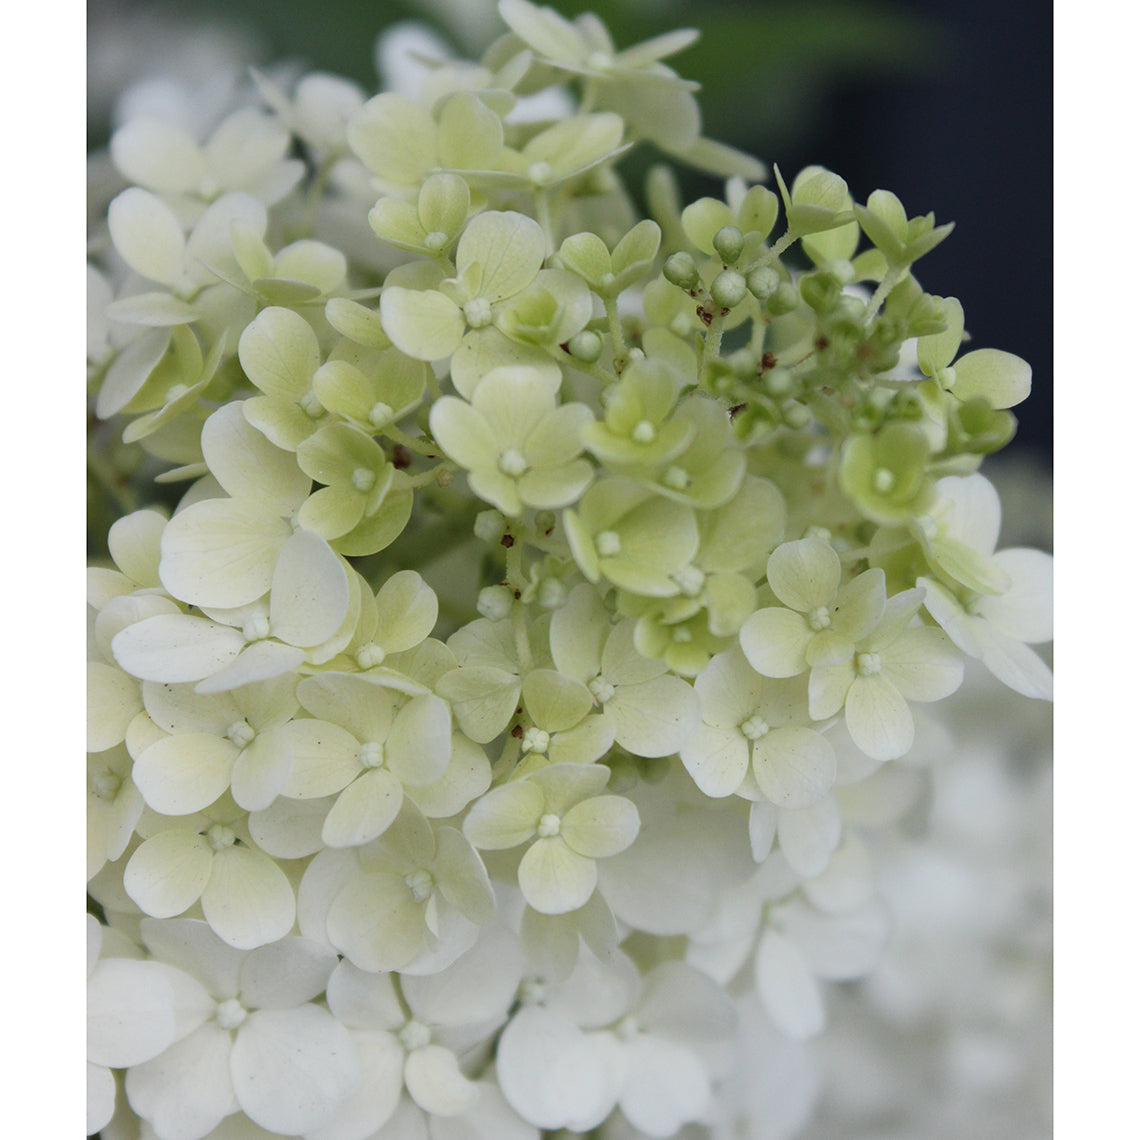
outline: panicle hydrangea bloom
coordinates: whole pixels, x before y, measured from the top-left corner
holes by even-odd
[[[204,130],[148,112],[126,118],[110,140],[110,161],[121,179],[91,229],[88,357],[94,495],[112,517],[88,576],[88,886],[100,919],[89,919],[89,1127],[110,1140],[525,1140],[590,1132],[611,1139],[796,1134],[817,1094],[803,1042],[824,1033],[833,984],[865,977],[888,940],[878,856],[922,811],[932,766],[953,752],[923,708],[954,694],[972,657],[1018,694],[1051,697],[1051,671],[1029,647],[1051,637],[1051,556],[1024,546],[998,550],[999,496],[978,466],[1009,440],[1032,377],[1025,361],[986,346],[968,350],[961,304],[923,291],[912,267],[950,233],[881,189],[860,204],[839,175],[814,165],[790,177],[705,136],[695,89],[671,64],[697,33],[682,29],[621,49],[595,14],[568,19],[529,0],[498,0],[498,35],[477,62],[457,60],[407,28],[384,41],[381,60],[415,37],[414,76],[373,94],[333,75],[266,72]],[[684,205],[668,169],[653,169],[639,220],[620,163],[642,141],[725,181],[724,194]]]

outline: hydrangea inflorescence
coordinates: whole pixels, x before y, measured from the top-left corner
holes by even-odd
[[[1052,674],[1028,645],[1051,638],[1051,558],[1035,549],[996,550],[1001,504],[978,465],[1013,435],[1012,406],[1029,395],[1029,365],[990,347],[965,351],[962,306],[922,290],[913,265],[950,233],[880,189],[860,205],[837,174],[812,166],[791,179],[704,135],[693,87],[664,62],[696,37],[684,30],[620,51],[595,15],[570,20],[525,0],[500,0],[506,31],[479,63],[437,60],[416,89],[366,94],[333,76],[307,75],[288,91],[258,75],[265,107],[240,107],[203,140],[153,118],[131,119],[112,138],[111,158],[126,183],[93,231],[88,375],[95,415],[118,433],[94,466],[123,504],[108,537],[110,563],[89,570],[89,888],[107,923],[90,922],[89,1131],[188,1140],[305,1136],[308,1140],[531,1140],[552,1130],[660,1137],[724,1126],[741,1111],[722,1095],[740,1010],[753,1008],[790,1039],[810,1038],[825,1026],[825,983],[865,974],[887,935],[867,838],[903,813],[924,752],[923,706],[957,690],[967,654],[1020,694],[1049,699]],[[667,166],[650,174],[651,218],[639,219],[618,171],[623,154],[641,141],[726,180],[724,195],[681,206]],[[547,88],[572,98],[554,121],[524,113]]]

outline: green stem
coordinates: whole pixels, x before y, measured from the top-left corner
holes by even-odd
[[[616,296],[609,295],[603,298],[613,349],[615,368],[619,375],[623,371],[628,359],[628,349],[621,324]]]
[[[863,321],[864,329],[869,328],[878,312],[891,292],[901,281],[907,269],[899,267],[890,268],[868,303],[867,310]]]

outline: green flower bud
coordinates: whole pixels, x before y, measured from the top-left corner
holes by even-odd
[[[813,310],[822,315],[832,312],[838,304],[842,289],[840,281],[833,274],[821,271],[804,275],[799,282],[799,291],[803,299]]]
[[[568,343],[568,349],[571,356],[586,363],[593,363],[600,357],[603,347],[603,339],[598,333],[591,330],[584,330],[572,337]]]
[[[759,300],[763,301],[772,295],[780,286],[780,277],[778,271],[768,265],[751,270],[746,279],[748,290]]]
[[[553,530],[557,521],[557,517],[553,511],[545,509],[537,511],[534,518],[534,523],[536,530],[545,535],[549,535]]]
[[[801,404],[792,401],[782,409],[782,418],[785,425],[795,430],[805,429],[811,422],[811,414],[808,409]]]
[[[669,282],[687,291],[693,291],[700,283],[700,276],[698,267],[693,257],[686,252],[678,252],[670,256],[666,261],[663,268],[663,274]]]
[[[716,252],[721,258],[725,265],[732,265],[738,260],[743,249],[744,238],[740,229],[735,226],[723,226],[715,235],[713,239],[713,245]]]
[[[477,515],[474,524],[474,535],[482,541],[492,544],[499,544],[506,532],[507,524],[505,517],[498,510],[484,510]]]
[[[780,367],[770,369],[763,375],[762,383],[765,391],[771,396],[777,399],[782,399],[786,397],[794,390],[794,378],[788,369]]]
[[[495,585],[483,588],[479,593],[476,605],[478,612],[484,617],[492,621],[501,620],[510,616],[514,600],[514,593],[505,585]]]
[[[793,312],[799,306],[799,294],[795,286],[789,282],[782,282],[768,300],[767,307],[769,315],[776,317]]]
[[[721,272],[714,280],[710,288],[710,293],[714,302],[723,309],[731,309],[740,303],[747,294],[747,287],[745,277],[735,270],[729,269]]]

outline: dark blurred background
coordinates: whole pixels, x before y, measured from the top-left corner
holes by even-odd
[[[1034,368],[1034,394],[1016,410],[1021,426],[1013,447],[1046,467],[1052,460],[1052,6],[997,0],[703,0],[699,5],[646,0],[556,0],[564,15],[592,9],[608,23],[619,48],[676,26],[700,26],[702,40],[670,61],[682,75],[701,81],[706,134],[750,151],[789,174],[812,162],[841,173],[858,201],[880,187],[895,191],[911,214],[935,211],[938,222],[956,221],[955,233],[917,266],[925,289],[962,300],[973,347],[999,347],[1026,358]],[[373,47],[377,32],[397,20],[429,18],[445,6],[436,0],[275,0],[89,0],[89,147],[106,142],[116,83],[156,73],[190,41],[186,20],[207,20],[230,29],[229,50],[258,65],[288,58],[356,79],[369,91],[376,90]],[[485,44],[477,16],[491,5],[485,0],[462,0],[450,26],[433,21],[461,55],[477,54]],[[126,50],[134,30],[159,29],[150,51]],[[692,175],[685,180],[688,194],[718,193],[717,184]],[[204,67],[212,49],[198,47],[195,66]],[[635,167],[626,165],[633,186],[641,184]]]

